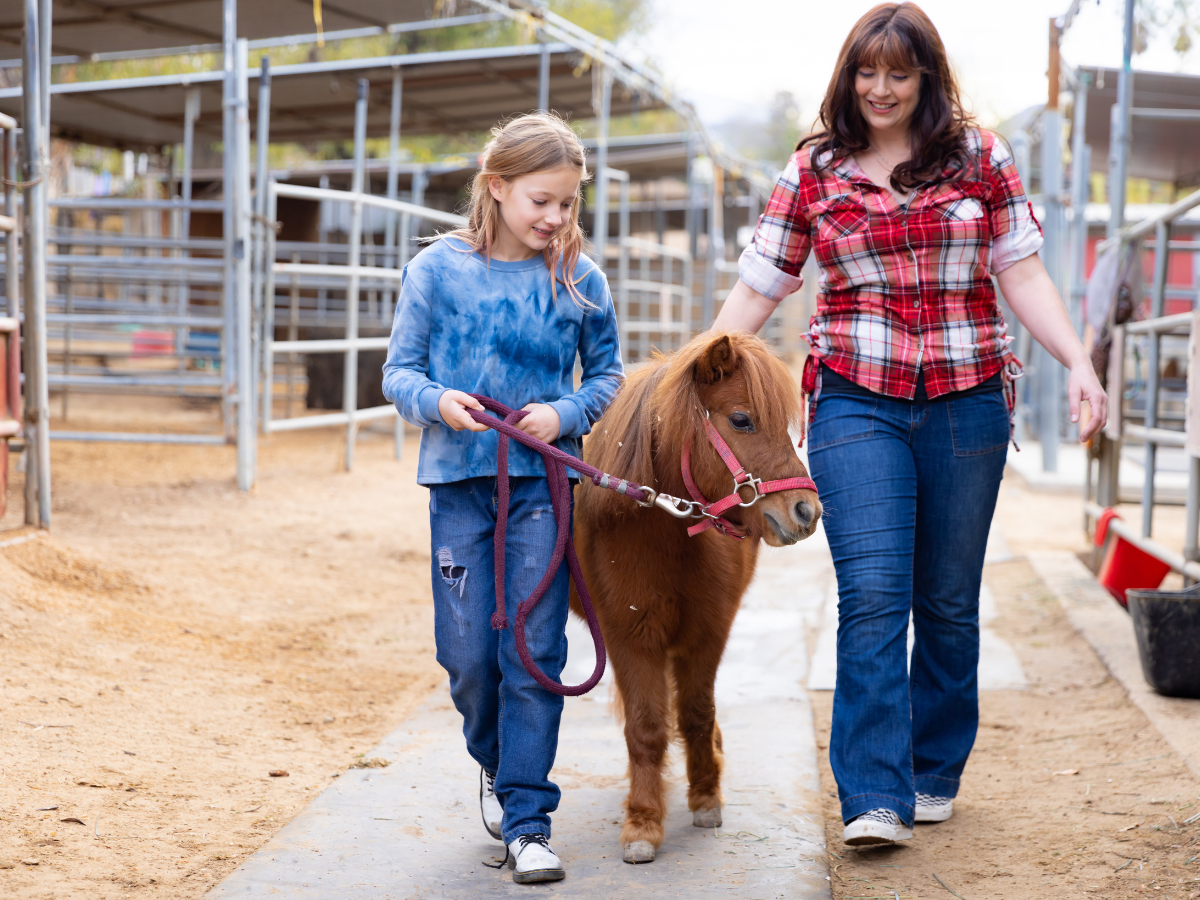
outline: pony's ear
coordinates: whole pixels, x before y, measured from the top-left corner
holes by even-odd
[[[711,342],[701,353],[694,364],[695,380],[702,384],[712,384],[733,373],[736,367],[736,355],[729,335],[722,334]]]

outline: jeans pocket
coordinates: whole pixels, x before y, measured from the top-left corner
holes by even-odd
[[[1005,450],[1010,437],[1010,424],[1007,406],[1001,390],[948,401],[947,405],[954,455],[958,457],[980,456]]]
[[[819,398],[817,415],[810,432],[810,453],[824,448],[853,441],[868,439],[874,437],[874,422],[879,400],[848,394],[834,394]]]

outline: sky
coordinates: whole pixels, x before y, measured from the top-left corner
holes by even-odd
[[[654,0],[654,22],[648,34],[638,40],[637,49],[653,59],[681,95],[695,104],[705,122],[718,122],[747,114],[748,108],[765,109],[777,90],[791,90],[800,102],[802,124],[809,125],[816,114],[841,45],[855,21],[875,4],[866,0],[738,0]],[[1031,105],[1044,103],[1047,95],[1048,21],[1066,10],[1070,0],[921,0],[920,4],[940,31],[969,105],[983,125],[993,125]],[[1087,0],[1061,45],[1063,60],[1073,65],[1120,66],[1122,0]],[[1182,62],[1165,40],[1157,40],[1134,60],[1134,69],[1200,74],[1200,47]]]

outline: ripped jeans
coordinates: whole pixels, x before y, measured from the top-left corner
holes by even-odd
[[[496,610],[493,539],[497,507],[497,478],[483,477],[430,486],[431,547],[437,659],[449,674],[452,700],[464,719],[463,729],[469,754],[495,777],[495,792],[504,809],[502,832],[506,843],[525,833],[551,833],[549,814],[557,808],[561,791],[548,778],[556,753],[563,698],[542,689],[526,671],[517,653],[513,630],[517,608],[542,578],[554,547],[557,529],[546,478],[511,477],[505,563],[507,629],[494,631],[489,620]],[[525,634],[530,655],[546,675],[557,681],[567,658],[568,570],[563,563],[547,591],[526,620]]]

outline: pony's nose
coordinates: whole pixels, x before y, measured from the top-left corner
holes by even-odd
[[[793,506],[793,515],[797,523],[802,527],[807,529],[812,526],[816,517],[816,511],[812,503],[806,500],[800,500]]]

